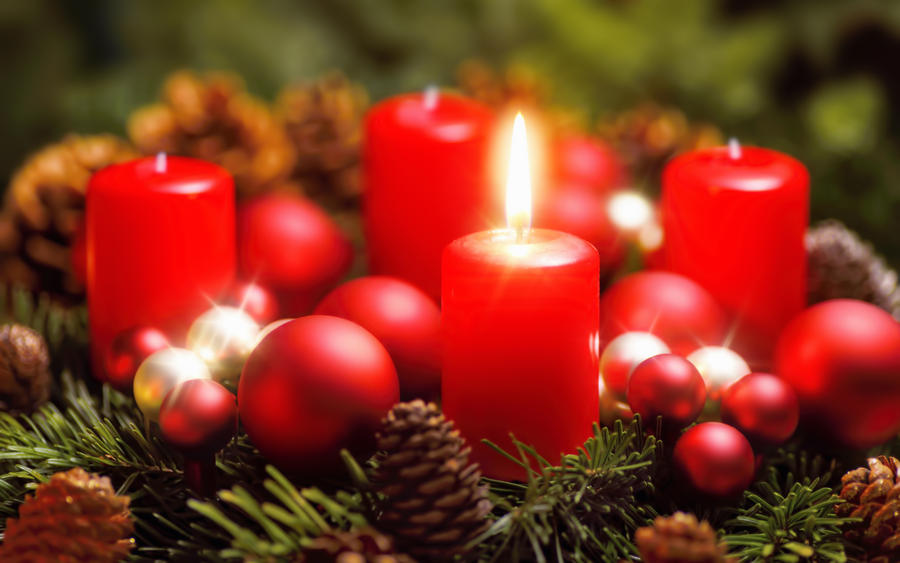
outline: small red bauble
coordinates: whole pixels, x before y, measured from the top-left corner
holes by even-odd
[[[727,317],[722,309],[705,289],[688,278],[672,273],[657,271],[646,271],[632,274],[620,280],[602,295],[600,304],[601,314],[601,341],[608,342],[621,333],[632,331],[644,331],[653,333],[667,343],[674,353],[685,355],[703,345],[719,345],[724,340],[727,328]]]
[[[261,196],[241,205],[238,210],[237,225],[239,266],[244,279],[253,279],[277,292],[285,309],[282,313],[293,316],[306,313],[316,300],[345,274],[352,260],[352,249],[350,243],[327,214],[314,203],[301,197],[284,194],[271,194]]]
[[[195,379],[179,383],[167,394],[160,408],[159,423],[162,434],[166,441],[190,457],[196,457],[212,454],[224,447],[236,432],[238,411],[234,395],[218,382],[210,379]]]
[[[628,380],[627,397],[632,410],[641,415],[646,423],[653,424],[658,416],[662,416],[664,422],[681,429],[694,421],[702,412],[706,399],[706,388],[704,380],[696,368],[684,358],[673,354],[662,354],[647,359],[636,367]]]
[[[277,298],[272,292],[258,283],[248,282],[235,284],[231,289],[226,299],[226,304],[239,308],[248,314],[261,325],[265,325],[279,318],[279,310]]]
[[[755,471],[755,459],[751,445],[744,435],[732,426],[717,422],[705,422],[688,429],[676,442],[674,450],[674,460],[679,470],[687,479],[691,487],[696,491],[714,498],[723,499],[738,495],[751,484]]]
[[[315,314],[331,315],[351,320],[371,332],[384,346],[390,354],[398,373],[401,399],[406,400],[415,398],[436,399],[440,393],[441,383],[441,342],[440,338],[441,316],[438,306],[429,296],[408,282],[395,278],[383,276],[368,276],[347,282],[331,291],[315,309]]]
[[[792,436],[797,427],[799,415],[799,405],[796,393],[785,381],[773,375],[764,373],[752,373],[743,377],[724,390],[721,406],[721,416],[723,421],[734,426],[744,433],[754,445],[772,446],[782,444]]]
[[[598,192],[603,192],[623,184],[626,177],[626,169],[619,155],[609,146],[595,138],[581,135],[563,137],[554,143],[553,178],[559,183],[569,183]]]
[[[127,391],[131,389],[135,375],[139,366],[147,357],[160,350],[167,348],[170,344],[166,335],[160,330],[150,327],[134,327],[118,334],[111,342],[104,359],[105,371],[105,380],[114,387],[122,391]]]
[[[645,332],[627,332],[616,337],[606,345],[601,355],[599,367],[602,380],[607,390],[620,399],[626,399],[628,379],[635,367],[645,360],[657,355],[670,353],[670,349],[662,340],[652,334]]]
[[[312,315],[290,321],[276,328],[263,339],[247,359],[239,384],[238,399],[241,420],[250,438],[264,456],[285,471],[306,473],[327,471],[339,465],[339,451],[343,448],[370,449],[373,433],[381,418],[400,399],[397,374],[388,352],[372,334],[357,324],[342,318],[322,315]]]
[[[801,415],[810,427],[850,447],[867,448],[884,442],[900,432],[900,325],[888,313],[873,305],[860,301],[841,299],[829,301],[813,306],[796,317],[781,333],[776,351],[776,374],[786,380],[795,390],[799,398]]]

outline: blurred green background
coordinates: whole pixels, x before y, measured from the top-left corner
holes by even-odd
[[[745,142],[773,147],[793,154],[809,165],[813,178],[813,218],[837,217],[869,239],[896,265],[900,262],[900,237],[897,233],[900,194],[900,2],[872,0],[749,1],[745,0],[172,0],[6,0],[0,4],[0,60],[4,85],[0,91],[0,172],[7,178],[28,153],[70,131],[123,133],[127,117],[134,108],[156,99],[164,76],[176,68],[231,69],[244,76],[251,91],[268,99],[284,84],[337,68],[367,87],[373,99],[435,83],[452,85],[459,62],[475,56],[496,64],[526,63],[548,78],[555,101],[580,108],[594,116],[606,115],[648,100],[680,107],[690,119],[711,122]]]

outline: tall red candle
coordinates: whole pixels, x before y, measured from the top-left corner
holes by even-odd
[[[806,264],[804,234],[808,224],[809,194],[809,174],[797,159],[770,149],[735,145],[694,151],[676,158],[666,168],[663,175],[662,211],[665,236],[666,260],[669,269],[693,279],[703,286],[734,315],[733,347],[753,366],[768,367],[778,334],[791,318],[805,308]]]
[[[235,270],[234,186],[231,176],[221,167],[204,161],[164,156],[139,159],[109,167],[96,173],[88,185],[86,215],[87,285],[93,361],[96,375],[102,377],[103,356],[111,340],[121,331],[136,326],[152,326],[163,330],[176,341],[182,338],[191,322],[211,305],[209,299],[222,293],[233,279]]]
[[[499,216],[498,200],[490,188],[488,165],[493,117],[489,109],[475,101],[458,95],[430,91],[425,93],[401,95],[379,103],[368,114],[365,126],[365,141],[363,153],[364,219],[370,273],[400,277],[416,285],[436,299],[440,296],[440,275],[441,253],[446,245],[460,236],[487,228],[490,220]]]

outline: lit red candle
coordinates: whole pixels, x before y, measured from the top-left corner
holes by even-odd
[[[222,167],[199,160],[161,155],[111,166],[96,173],[88,185],[86,219],[87,285],[94,368],[98,377],[103,377],[102,358],[109,343],[119,332],[137,326],[151,326],[163,330],[176,342],[183,338],[191,322],[210,306],[210,298],[221,294],[233,280],[235,269],[234,181]]]
[[[522,470],[480,442],[486,438],[510,451],[510,432],[550,460],[558,461],[560,454],[574,452],[590,433],[598,412],[599,256],[594,246],[572,235],[558,231],[530,228],[530,189],[524,123],[517,117],[507,192],[507,220],[510,228],[479,232],[458,239],[446,247],[443,258],[442,287],[444,352],[442,382],[443,409],[473,446],[473,455],[488,476],[509,479],[525,477]]]
[[[808,224],[809,178],[806,168],[794,158],[770,149],[739,146],[734,140],[730,146],[694,151],[678,157],[667,166],[663,175],[662,211],[664,228],[666,261],[668,269],[696,280],[734,315],[733,345],[754,367],[768,367],[777,336],[790,319],[805,307],[806,263],[804,234]]]
[[[497,216],[498,200],[491,191],[488,171],[493,115],[490,109],[466,97],[429,90],[424,93],[401,95],[377,104],[368,114],[365,127],[364,166],[364,217],[370,273],[401,277],[418,286],[437,300],[440,295],[440,276],[441,254],[446,245],[460,236],[487,228],[490,220]]]

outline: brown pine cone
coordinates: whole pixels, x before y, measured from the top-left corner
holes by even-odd
[[[385,499],[378,525],[393,536],[399,548],[417,558],[426,561],[446,560],[464,551],[465,545],[489,527],[487,516],[493,507],[487,496],[487,488],[480,484],[481,474],[476,463],[469,463],[470,450],[452,422],[445,419],[435,404],[416,400],[395,405],[382,422],[382,429],[376,435],[378,449],[385,451],[373,480]]]
[[[45,291],[60,297],[77,297],[83,295],[83,286],[72,272],[70,246],[82,222],[87,183],[93,172],[110,164],[134,158],[137,154],[126,142],[112,135],[80,136],[70,135],[58,143],[47,146],[31,156],[12,177],[0,217],[0,281],[24,286],[35,291]]]
[[[409,556],[395,551],[393,540],[370,527],[366,527],[349,531],[333,531],[326,533],[312,541],[299,557],[298,562],[307,563],[414,563],[414,559]]]
[[[294,152],[281,124],[264,102],[248,94],[241,80],[235,75],[223,73],[210,73],[201,77],[190,71],[178,71],[169,76],[163,87],[162,102],[139,109],[131,115],[128,125],[129,135],[137,147],[146,154],[153,154],[161,151],[208,160],[220,164],[233,175],[239,195],[247,196],[284,185],[294,165]]]
[[[0,326],[0,410],[13,413],[30,412],[47,401],[49,397],[51,381],[49,352],[43,336],[27,327],[16,324]]]
[[[835,511],[838,516],[845,517],[862,518],[862,522],[850,524],[845,536],[848,540],[866,549],[868,563],[885,563],[900,561],[900,460],[894,457],[880,456],[868,459],[868,467],[860,467],[845,474],[842,478],[842,487],[839,497],[846,502],[835,506]]]
[[[130,499],[126,496],[116,496],[108,478],[87,473],[79,467],[68,471],[54,474],[48,482],[39,485],[34,495],[27,495],[19,510],[19,519],[8,518],[3,544],[0,548],[0,561],[7,563],[54,563],[58,562],[85,563],[115,563],[127,557],[135,542],[130,537],[135,529],[129,510]]]
[[[889,267],[881,257],[874,253],[871,245],[863,241],[858,235],[836,220],[826,220],[809,229],[806,235],[806,245],[808,257],[808,300],[810,304],[836,298],[852,298],[869,302],[887,311],[900,321],[900,290],[897,273]]]
[[[694,515],[681,512],[677,512],[669,517],[657,516],[652,526],[639,528],[635,534],[635,541],[642,559],[644,563],[736,563],[737,559],[727,556],[727,546],[718,540],[716,533],[706,521],[699,522]]]

